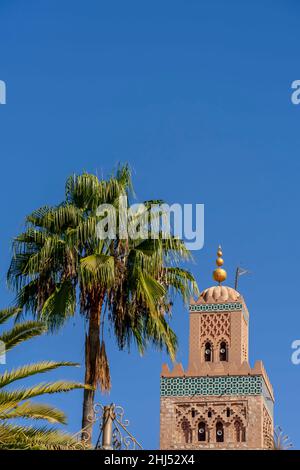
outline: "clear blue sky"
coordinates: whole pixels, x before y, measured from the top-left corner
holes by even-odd
[[[217,244],[222,243],[229,284],[233,283],[234,270],[239,263],[251,270],[251,275],[241,278],[240,287],[250,310],[250,355],[252,366],[256,359],[263,359],[275,390],[276,401],[275,420],[290,437],[296,448],[300,447],[299,418],[300,367],[291,364],[291,342],[300,337],[299,274],[299,186],[300,106],[291,105],[291,81],[300,79],[299,54],[300,33],[299,26],[300,4],[294,0],[253,0],[248,2],[211,0],[117,1],[0,0],[0,79],[7,83],[7,105],[0,106],[1,208],[1,306],[6,306],[14,298],[5,285],[5,274],[9,263],[11,239],[22,229],[25,215],[43,204],[55,204],[63,198],[65,178],[73,172],[89,171],[107,174],[118,161],[128,161],[134,170],[134,182],[138,199],[162,198],[169,202],[204,203],[206,208],[205,249],[195,253],[194,273],[201,289],[212,284],[211,276]],[[124,406],[133,432],[146,448],[157,448],[159,437],[159,377],[164,355],[151,350],[141,359],[134,350],[130,355],[118,352],[112,339],[109,343],[113,388],[110,397],[97,397],[103,402],[114,401]],[[11,353],[8,359],[9,368],[23,362],[44,359],[62,359],[83,362],[83,321],[78,317],[56,336],[34,340]],[[46,399],[65,409],[69,416],[68,429],[73,432],[80,428],[81,391]],[[178,360],[187,363],[188,313],[181,303],[175,303],[173,325],[179,336],[180,346]],[[83,378],[82,368],[53,373],[50,377]]]

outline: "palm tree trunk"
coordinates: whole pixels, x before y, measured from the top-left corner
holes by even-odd
[[[103,296],[97,292],[97,294],[93,295],[94,301],[90,311],[88,333],[85,338],[85,383],[95,388],[97,385],[99,372],[98,367],[100,348],[100,323],[103,300]],[[92,436],[94,412],[94,404],[95,390],[86,390],[85,388],[84,392],[82,418],[82,440],[88,445],[92,445]]]

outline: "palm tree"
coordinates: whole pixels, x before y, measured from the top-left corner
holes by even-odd
[[[45,427],[29,426],[11,424],[11,420],[16,419],[42,420],[52,423],[66,424],[66,417],[62,411],[51,406],[34,402],[30,399],[43,395],[64,392],[84,387],[76,382],[59,381],[50,383],[43,383],[27,388],[20,388],[16,390],[7,389],[8,386],[15,382],[37,374],[45,373],[63,366],[75,366],[76,364],[69,362],[59,362],[45,361],[22,366],[10,371],[5,371],[0,377],[0,449],[75,449],[80,447],[76,439],[54,428]],[[0,339],[5,346],[5,353],[17,345],[36,336],[40,335],[46,331],[45,325],[35,321],[28,321],[16,325],[11,329],[1,334]],[[0,325],[17,315],[19,309],[11,308],[0,311]]]
[[[90,174],[75,175],[66,180],[66,201],[55,207],[42,207],[27,217],[27,229],[14,240],[14,253],[8,273],[8,280],[17,293],[17,305],[47,322],[50,329],[55,330],[64,324],[67,319],[75,313],[77,304],[89,323],[85,340],[85,382],[95,389],[99,384],[101,391],[108,391],[111,385],[109,368],[104,339],[105,324],[112,326],[119,349],[124,349],[134,341],[142,354],[150,342],[160,349],[164,347],[173,361],[176,351],[177,339],[168,322],[174,295],[178,294],[186,301],[198,289],[192,273],[180,267],[180,262],[192,258],[181,240],[172,236],[165,238],[160,230],[156,234],[156,238],[121,239],[117,234],[116,238],[99,239],[97,235],[97,224],[105,218],[96,211],[101,204],[112,204],[116,212],[115,222],[119,229],[120,197],[128,203],[133,192],[129,167],[125,165],[106,181]],[[95,390],[84,390],[82,420],[83,438],[91,444],[94,396]],[[145,203],[149,214],[152,200]],[[148,224],[146,228],[148,235],[151,229]],[[131,214],[132,221],[138,216]]]

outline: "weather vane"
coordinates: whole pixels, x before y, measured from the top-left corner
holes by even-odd
[[[238,283],[239,277],[245,274],[250,274],[250,271],[241,267],[238,266],[236,270],[235,279],[235,285],[234,287],[236,291],[238,287]]]

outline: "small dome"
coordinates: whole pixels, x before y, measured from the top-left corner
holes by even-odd
[[[198,301],[204,301],[205,303],[222,302],[232,301],[236,301],[241,297],[239,293],[234,289],[230,287],[219,285],[215,286],[213,286],[204,290],[200,295]]]

